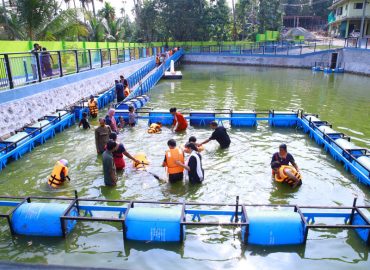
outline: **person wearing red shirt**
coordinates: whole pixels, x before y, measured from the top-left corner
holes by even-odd
[[[179,132],[183,131],[187,129],[188,124],[186,120],[183,115],[179,112],[178,113],[176,108],[172,108],[171,107],[170,112],[174,117],[173,123],[171,129],[173,130],[171,131]]]

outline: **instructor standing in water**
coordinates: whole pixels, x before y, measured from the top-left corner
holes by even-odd
[[[198,147],[202,146],[202,145],[207,143],[212,140],[216,140],[220,145],[220,148],[224,149],[229,147],[231,142],[230,138],[226,130],[223,126],[218,126],[217,122],[213,121],[210,123],[210,127],[214,130],[210,138],[198,145]]]
[[[179,112],[178,113],[176,108],[172,108],[171,107],[170,112],[174,117],[173,123],[171,129],[172,131],[179,132],[183,131],[187,129],[188,124],[186,120],[183,115]]]

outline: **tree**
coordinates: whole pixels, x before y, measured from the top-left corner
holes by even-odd
[[[280,30],[282,26],[282,18],[283,12],[281,11],[280,2],[279,0],[260,0],[258,16],[259,30],[262,33],[266,31],[267,30]]]
[[[222,41],[228,40],[230,36],[231,29],[230,28],[230,9],[227,5],[225,0],[213,0],[208,10],[208,24],[207,26],[211,40]]]
[[[104,7],[100,10],[98,12],[98,16],[99,16],[106,19],[107,22],[114,21],[115,19],[116,13],[115,15],[115,10],[111,5],[109,2],[105,2],[105,3]]]
[[[239,0],[236,4],[235,9],[236,17],[236,21],[237,35],[239,40],[249,39],[253,39],[255,35],[258,31],[257,18],[258,8],[258,4],[256,0]]]

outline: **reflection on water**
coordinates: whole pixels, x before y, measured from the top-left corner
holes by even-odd
[[[242,203],[259,203],[313,205],[351,205],[354,196],[358,196],[358,204],[370,204],[369,189],[361,185],[323,150],[299,130],[272,128],[263,122],[256,128],[230,128],[228,122],[224,122],[232,141],[230,149],[220,150],[216,142],[210,142],[202,153],[206,178],[202,185],[189,185],[187,181],[172,185],[159,181],[145,171],[136,171],[131,168],[131,161],[126,159],[127,169],[119,174],[119,181],[116,188],[105,187],[102,172],[102,159],[96,156],[93,130],[84,131],[74,126],[23,157],[20,161],[10,163],[0,175],[0,193],[7,195],[36,195],[73,196],[75,190],[83,197],[136,200],[187,201],[232,203],[238,195]],[[42,239],[16,236],[11,238],[5,223],[1,223],[0,248],[0,259],[40,263],[143,269],[169,269],[175,267],[181,269],[223,269],[227,268],[248,269],[324,269],[367,269],[370,265],[368,258],[369,250],[352,231],[310,231],[306,246],[269,248],[241,245],[239,229],[220,227],[186,227],[186,241],[182,244],[159,245],[152,243],[123,242],[121,226],[116,224],[83,222],[77,225],[75,230],[65,239]],[[248,67],[186,66],[183,71],[185,79],[174,82],[163,81],[152,91],[152,102],[148,105],[160,109],[172,107],[200,109],[227,108],[236,109],[273,108],[277,110],[302,108],[307,111],[320,113],[323,119],[331,121],[338,130],[342,129],[359,139],[355,142],[369,147],[370,127],[363,120],[368,119],[370,95],[364,88],[370,79],[350,75],[326,76],[302,70],[289,70]],[[161,134],[146,134],[147,124],[142,120],[135,129],[126,129],[118,136],[130,153],[145,152],[151,163],[148,170],[166,179],[165,170],[161,167],[168,140],[172,138],[180,144],[185,143],[190,135],[195,135],[201,141],[209,137],[211,129],[190,127],[185,133],[173,134],[166,126]],[[269,161],[281,142],[287,143],[301,170],[304,184],[296,190],[272,182]],[[62,158],[69,160],[71,182],[58,190],[51,190],[45,183],[55,161]],[[97,126],[95,119],[91,124]],[[351,85],[349,94],[347,85]]]

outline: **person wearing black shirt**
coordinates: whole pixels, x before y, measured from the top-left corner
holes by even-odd
[[[272,157],[271,164],[276,161],[278,161],[281,165],[285,165],[287,166],[291,164],[298,172],[299,170],[299,169],[293,157],[290,153],[287,152],[287,145],[285,144],[281,144],[279,147],[279,152],[274,153]],[[273,174],[274,176],[274,171]]]
[[[82,115],[82,118],[79,123],[79,127],[81,127],[82,124],[83,129],[89,129],[91,128],[87,118],[87,114],[85,111]]]
[[[197,146],[193,143],[188,143],[185,145],[184,152],[190,154],[190,155],[185,165],[182,162],[178,161],[175,163],[182,167],[188,171],[189,181],[192,184],[198,184],[203,182],[204,178],[204,170],[202,167],[202,158],[200,154],[198,152]]]
[[[224,149],[229,147],[231,142],[230,138],[226,130],[223,126],[218,126],[217,122],[213,121],[210,124],[210,126],[214,131],[209,139],[206,140],[202,143],[197,146],[202,146],[202,145],[207,143],[212,140],[216,140],[220,145],[220,147]]]
[[[122,83],[124,88],[129,87],[129,85],[127,79],[125,79],[123,75],[120,75],[120,82]]]
[[[124,87],[122,83],[117,80],[115,80],[115,90],[117,99],[117,103],[121,102],[125,99],[124,92]]]

